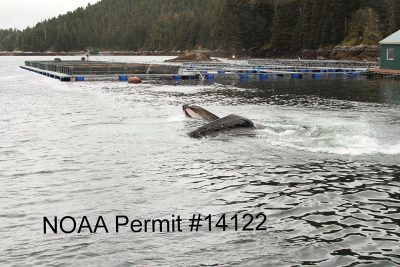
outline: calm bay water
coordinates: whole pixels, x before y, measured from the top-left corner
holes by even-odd
[[[400,266],[400,82],[392,80],[372,80],[337,77],[318,80],[271,79],[262,82],[254,81],[217,80],[213,83],[201,82],[148,82],[138,85],[129,85],[123,82],[96,82],[64,83],[17,68],[27,57],[0,57],[0,265],[92,265],[96,266],[157,265],[206,265],[285,266],[313,265],[324,266]],[[87,216],[94,221],[102,215],[113,229],[115,215],[125,215],[132,219],[157,219],[180,215],[187,220],[195,213],[233,216],[261,212],[267,216],[266,231],[242,232],[234,229],[192,232],[172,233],[131,233],[127,227],[119,233],[103,233],[43,234],[43,216]],[[221,116],[233,113],[242,115],[267,127],[249,136],[221,136],[197,140],[189,138],[186,133],[204,123],[184,118],[181,105],[185,103],[195,103]],[[105,60],[126,61],[162,61],[161,57],[114,57]]]

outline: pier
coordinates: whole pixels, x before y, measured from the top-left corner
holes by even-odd
[[[251,59],[247,60],[232,60],[224,62],[196,62],[183,64],[183,71],[220,71],[241,73],[248,72],[248,73],[255,72],[264,72],[285,74],[302,73],[312,72],[315,73],[324,73],[328,72],[335,73],[364,72],[369,68],[374,68],[378,66],[379,62],[355,61],[346,61],[324,60],[312,60],[290,59]]]
[[[140,77],[142,79],[173,79],[177,80],[192,79],[199,79],[199,73],[179,73],[181,66],[168,64],[152,64],[130,63],[123,63],[96,61],[26,61],[24,66],[19,66],[23,69],[35,72],[42,75],[60,80],[61,81],[83,81],[106,80],[112,80],[127,81],[129,77],[134,76]]]
[[[374,67],[378,63],[374,62],[339,61],[301,60],[284,60],[262,59],[254,59],[250,60],[234,60],[223,62],[199,62],[185,63],[182,65],[181,72],[186,73],[198,72],[206,79],[214,79],[217,75],[220,76],[238,78],[241,80],[246,80],[254,76],[261,80],[267,80],[270,76],[279,77],[288,76],[294,79],[299,79],[307,77],[319,79],[325,77],[340,76],[357,77],[366,73],[369,67]]]
[[[379,77],[396,79],[400,79],[400,70],[395,70],[376,68],[371,68],[367,70],[367,75],[374,77]]]
[[[339,76],[357,77],[361,75],[368,75],[372,73],[368,70],[376,68],[376,62],[341,61],[317,60],[290,60],[253,59],[236,61],[232,60],[221,62],[196,62],[152,64],[134,63],[122,63],[98,61],[62,61],[58,60],[50,61],[27,61],[21,68],[63,81],[87,81],[104,80],[127,81],[130,76],[137,76],[143,79],[155,79],[188,80],[198,79],[213,80],[218,77],[246,80],[252,77],[262,80],[266,80],[270,77],[280,77],[287,76],[295,79],[299,79],[308,77],[318,79],[326,77]]]
[[[369,68],[373,68],[379,66],[379,61],[365,61],[343,60],[315,60],[293,59],[250,59],[247,63],[254,65],[270,65],[299,67],[301,68],[305,67],[306,68],[335,68],[340,69],[357,68],[355,69],[362,68],[362,69]]]

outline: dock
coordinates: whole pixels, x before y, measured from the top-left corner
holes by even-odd
[[[23,69],[31,71],[45,76],[63,81],[84,81],[107,80],[112,80],[127,81],[129,77],[136,76],[142,79],[173,79],[177,80],[194,79],[199,79],[200,75],[196,72],[188,73],[179,73],[181,65],[161,64],[124,63],[97,61],[56,61],[26,61],[24,66],[19,66]]]
[[[206,78],[204,79],[213,79],[217,75],[219,76],[239,78],[241,80],[246,80],[254,76],[262,80],[267,80],[270,76],[275,77],[275,76],[279,77],[288,76],[295,79],[299,79],[307,77],[319,79],[324,77],[341,76],[357,77],[367,72],[368,68],[367,66],[375,66],[375,63],[354,62],[347,64],[344,62],[336,62],[336,64],[332,61],[320,61],[276,60],[251,60],[245,61],[220,62],[199,62],[185,63],[182,65],[181,72],[184,73],[198,72]]]
[[[332,60],[312,60],[290,59],[250,59],[248,60],[232,60],[225,62],[204,62],[186,63],[183,65],[184,69],[197,70],[220,70],[242,72],[250,71],[252,70],[269,72],[341,72],[345,73],[358,71],[359,72],[365,71],[369,68],[373,68],[378,66],[380,62],[370,61],[354,61]]]
[[[27,61],[21,68],[63,81],[89,81],[104,80],[127,81],[129,77],[136,76],[142,79],[192,80],[196,79],[213,80],[217,78],[228,78],[246,80],[253,77],[260,80],[266,80],[270,77],[282,77],[287,76],[294,79],[311,78],[320,79],[326,77],[335,77],[339,76],[356,77],[371,73],[370,69],[376,69],[376,62],[340,61],[318,60],[289,60],[254,59],[238,61],[232,60],[222,62],[198,62],[146,64],[142,63],[123,63],[99,61],[63,61],[59,60],[49,61]]]
[[[319,60],[297,59],[251,59],[247,61],[249,64],[258,65],[274,65],[287,66],[313,68],[330,68],[343,69],[362,68],[364,69],[377,67],[380,63],[377,61],[365,61],[343,60]]]
[[[367,70],[367,74],[368,76],[379,77],[384,77],[389,78],[400,79],[400,70],[393,70],[377,68],[370,68]]]

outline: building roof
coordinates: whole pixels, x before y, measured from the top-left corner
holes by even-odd
[[[379,44],[400,44],[400,30],[387,37],[381,41],[380,40]]]

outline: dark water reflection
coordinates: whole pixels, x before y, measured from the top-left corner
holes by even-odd
[[[214,82],[149,82],[133,86],[117,82],[61,83],[12,68],[19,60],[1,62],[0,67],[9,74],[0,77],[0,240],[0,265],[128,265],[229,266],[234,265],[257,266],[396,266],[400,265],[400,139],[400,87],[398,81],[337,78],[314,80],[271,79],[264,82],[252,80],[246,82],[218,79]],[[141,219],[168,218],[173,214],[189,218],[194,213],[232,216],[261,212],[267,216],[266,231],[252,232],[236,232],[231,228],[209,232],[202,230],[197,233],[116,233],[42,235],[42,216],[70,216],[96,218],[101,214],[108,220],[119,214]],[[186,119],[182,114],[181,105],[190,102],[202,105],[219,115],[238,113],[267,127],[248,136],[221,136],[196,140],[189,138],[185,133],[203,123]]]

